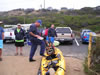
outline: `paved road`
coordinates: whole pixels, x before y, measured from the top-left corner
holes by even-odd
[[[77,39],[79,43],[80,46],[76,46],[78,45],[74,42],[76,41],[74,41],[73,45],[67,44],[69,43],[64,43],[59,46],[58,48],[62,51],[64,56],[66,57],[67,56],[76,57],[82,59],[83,59],[87,56],[88,48],[88,44],[80,44],[82,43],[78,40],[80,39]],[[15,48],[14,43],[6,43],[8,44],[4,44],[3,55],[6,56],[13,56],[15,53]],[[24,56],[28,56],[30,51],[30,46],[26,45],[25,45],[23,49]],[[38,48],[35,55],[39,55],[39,48],[41,47],[38,47]]]
[[[60,45],[58,48],[62,51],[64,56],[68,56],[71,57],[69,56],[74,57],[78,58],[83,59],[87,56],[88,50],[88,44],[82,44],[79,40],[78,43],[79,41],[79,46],[77,46],[77,44],[75,42],[75,40],[73,45],[66,44],[68,43]]]

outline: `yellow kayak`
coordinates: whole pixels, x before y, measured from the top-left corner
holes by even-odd
[[[39,75],[50,75],[48,73],[50,68],[53,68],[55,71],[55,75],[65,75],[65,60],[62,53],[58,48],[54,48],[54,52],[55,51],[53,55],[48,55],[46,51],[45,53],[45,57],[42,57],[40,69],[41,70],[41,74]]]

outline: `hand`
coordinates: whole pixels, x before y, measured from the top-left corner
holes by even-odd
[[[40,36],[38,35],[35,36],[38,38],[40,38]]]

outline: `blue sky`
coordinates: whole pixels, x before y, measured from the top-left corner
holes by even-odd
[[[45,0],[45,7],[47,8],[48,7],[52,7],[58,9],[60,9],[62,7],[66,7],[70,9],[70,8],[79,9],[85,7],[95,7],[100,5],[100,0]],[[44,5],[44,0],[1,0],[0,3],[0,11],[6,11],[19,8],[26,8],[24,9],[31,8],[40,9],[40,5],[42,5],[42,7],[44,7],[43,3]]]

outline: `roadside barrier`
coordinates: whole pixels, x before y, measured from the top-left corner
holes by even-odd
[[[100,73],[100,69],[97,67],[100,66],[99,63],[100,65],[100,35],[93,36],[91,32],[90,34],[89,40],[88,51],[88,62],[87,60],[88,69],[93,72],[97,75],[100,75],[97,73]],[[95,43],[92,43],[94,36],[95,38]],[[95,69],[94,70],[94,68],[95,68]]]
[[[92,41],[92,33],[90,33],[89,41],[88,50],[88,68],[90,68],[91,58],[91,53]]]

